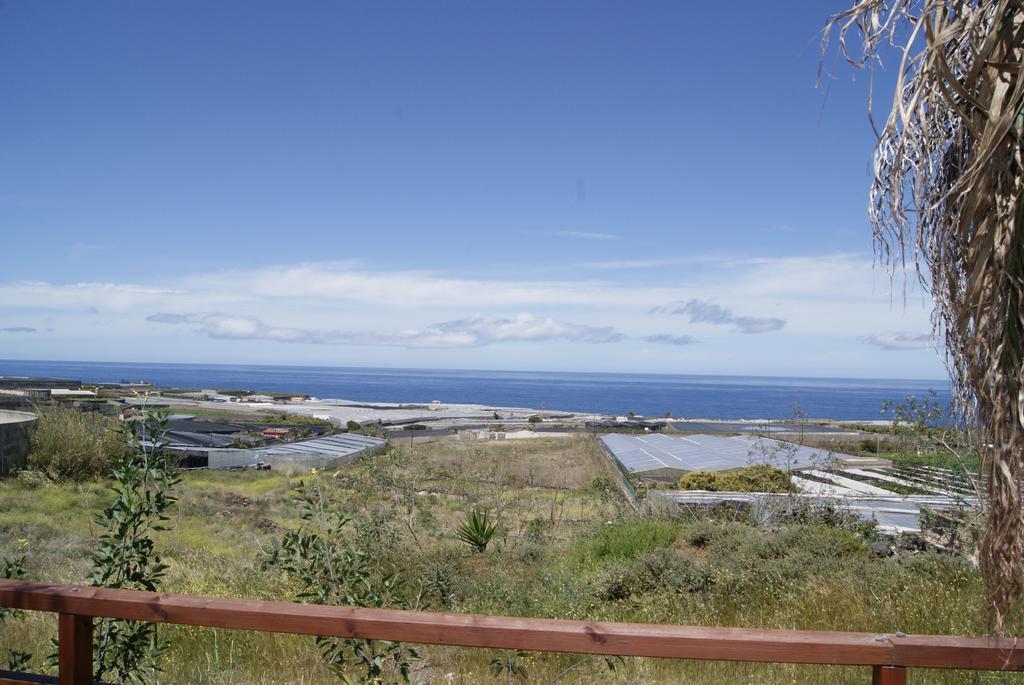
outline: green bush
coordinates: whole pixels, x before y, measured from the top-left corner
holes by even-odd
[[[680,479],[679,484],[680,489],[685,490],[693,490],[716,491],[720,490],[719,483],[720,481],[718,473],[706,471],[693,471],[685,475]]]
[[[708,591],[713,583],[713,574],[707,565],[690,557],[684,556],[670,549],[660,549],[643,556],[633,562],[616,564],[609,568],[598,583],[597,594],[602,599],[615,601],[651,592],[678,593],[691,593]]]
[[[554,526],[550,519],[540,516],[530,519],[523,534],[525,540],[532,543],[544,543],[548,540]]]
[[[696,548],[703,548],[710,544],[718,536],[718,532],[721,526],[712,521],[700,521],[690,526],[685,530],[684,536],[688,544]]]
[[[442,549],[424,556],[413,571],[418,574],[424,600],[437,610],[452,610],[465,591],[464,571],[461,556],[449,549]]]
[[[796,491],[786,472],[768,465],[755,465],[732,471],[721,472],[694,471],[683,476],[678,483],[681,490],[692,490],[783,493]]]
[[[81,482],[107,474],[112,458],[124,453],[126,446],[124,438],[112,420],[99,414],[91,412],[87,413],[71,409],[61,409],[40,415],[30,438],[29,468],[42,473],[52,480]]]
[[[606,525],[590,543],[587,550],[592,558],[599,560],[632,559],[655,550],[671,546],[677,537],[679,526],[673,522],[656,520],[634,519],[614,524]]]
[[[844,530],[854,533],[867,540],[874,539],[877,535],[877,521],[873,519],[869,520],[863,519],[855,513],[843,507],[830,504],[820,504],[804,499],[794,498],[794,500],[786,503],[785,507],[775,513],[776,520],[799,524],[823,526],[829,528]]]
[[[346,425],[347,432],[359,434],[371,437],[388,438],[387,430],[379,423],[368,423],[364,425],[350,419]]]
[[[23,469],[17,473],[17,481],[24,487],[28,489],[34,489],[50,483],[50,479],[43,473],[39,471],[30,469]]]

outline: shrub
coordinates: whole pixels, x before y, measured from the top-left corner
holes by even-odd
[[[739,492],[766,492],[770,493],[791,492],[796,491],[786,472],[771,466],[761,464],[726,472],[693,471],[680,478],[679,487],[684,490],[728,491]]]
[[[542,517],[537,517],[530,520],[526,527],[524,534],[525,540],[532,543],[544,543],[548,538],[554,526],[550,519]]]
[[[349,433],[359,434],[371,437],[387,438],[388,434],[387,430],[380,423],[374,422],[362,424],[350,419],[346,424],[346,428]]]
[[[71,409],[60,409],[53,412],[42,414],[37,422],[30,439],[29,468],[44,473],[50,480],[79,482],[98,477],[108,472],[112,460],[125,451],[126,445],[124,437],[116,428],[111,420],[96,413],[86,413]]]
[[[705,547],[715,539],[719,528],[712,522],[702,521],[690,527],[686,532],[685,537],[689,545],[696,548],[701,548]]]
[[[769,465],[761,464],[752,466],[742,469],[721,474],[724,489],[746,492],[765,492],[776,493],[791,492],[795,490],[788,473]]]
[[[300,480],[294,489],[300,512],[301,526],[286,533],[268,549],[263,561],[267,568],[280,568],[299,588],[298,599],[314,604],[385,608],[400,603],[404,590],[400,574],[375,563],[376,551],[374,547],[364,548],[352,542],[345,530],[351,520],[338,507],[337,502],[325,494],[322,481],[315,481],[308,485]],[[316,643],[327,667],[345,682],[375,683],[409,681],[413,661],[419,658],[415,650],[396,642],[377,640],[316,636]],[[361,672],[357,679],[354,672]]]
[[[416,560],[414,567],[408,572],[418,576],[424,600],[434,607],[444,610],[454,610],[457,601],[465,594],[465,573],[460,554],[453,550],[444,549],[428,554]]]
[[[873,519],[869,520],[863,519],[855,513],[844,508],[829,503],[821,504],[805,499],[786,498],[794,500],[785,503],[774,513],[774,517],[777,521],[821,526],[849,531],[854,533],[865,539],[872,539],[876,537],[877,521]]]
[[[719,474],[713,472],[703,471],[694,471],[684,475],[679,482],[680,489],[685,490],[694,490],[719,491]]]
[[[93,571],[88,580],[92,586],[156,591],[168,567],[156,552],[154,534],[168,530],[169,512],[177,500],[173,493],[180,479],[161,447],[167,427],[167,415],[144,412],[142,416],[131,421],[124,433],[128,443],[110,462],[114,500],[100,513],[94,515],[94,521],[101,529],[99,548],[92,555]],[[158,670],[156,662],[168,644],[158,636],[157,624],[124,620],[104,619],[97,623],[94,639],[94,675],[96,680],[115,679],[119,682],[144,681]]]
[[[28,489],[35,489],[51,482],[44,472],[30,469],[23,469],[17,473],[17,481],[24,487]]]
[[[599,582],[597,594],[600,598],[608,600],[620,600],[649,592],[690,593],[707,591],[713,583],[713,576],[707,565],[692,558],[681,555],[670,549],[661,549],[644,555],[632,563],[619,563],[610,568]]]

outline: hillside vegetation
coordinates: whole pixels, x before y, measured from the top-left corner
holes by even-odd
[[[879,559],[862,527],[844,528],[842,516],[759,529],[735,513],[700,518],[666,509],[642,517],[618,495],[602,453],[588,437],[510,442],[437,442],[403,446],[334,470],[303,475],[302,479],[353,519],[344,527],[345,544],[366,551],[370,575],[397,572],[403,580],[390,605],[447,611],[596,620],[875,632],[983,634],[981,579],[968,563],[954,556],[920,553]],[[294,599],[302,584],[273,559],[285,534],[303,525],[295,487],[301,479],[272,472],[185,472],[168,531],[158,535],[157,546],[169,568],[161,589],[180,593],[280,600]],[[776,684],[802,682],[865,683],[868,669],[708,663],[626,658],[611,671],[602,659],[424,646],[411,666],[414,683],[507,683],[508,668],[495,678],[491,662],[514,666],[513,682],[548,683],[750,682]],[[89,516],[110,501],[104,482],[44,484],[28,479],[0,482],[0,556],[25,551],[29,578],[82,584],[88,574],[98,532]],[[323,662],[312,638],[169,626],[160,629],[169,642],[160,683],[338,683]],[[51,614],[23,614],[0,625],[0,656],[15,648],[33,653],[30,670],[43,671],[57,624]],[[459,540],[458,531],[474,508],[486,512],[498,526],[483,554]],[[914,683],[1024,683],[1015,675],[915,671]]]

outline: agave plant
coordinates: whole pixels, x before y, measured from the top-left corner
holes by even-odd
[[[479,553],[485,552],[487,546],[496,531],[497,524],[491,521],[487,511],[474,508],[468,515],[458,531],[458,538]]]

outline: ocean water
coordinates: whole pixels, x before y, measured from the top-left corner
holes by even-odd
[[[806,416],[852,420],[885,419],[880,412],[883,401],[936,392],[941,400],[948,402],[950,393],[948,381],[683,375],[398,369],[291,366],[72,362],[0,360],[0,375],[46,376],[78,379],[89,382],[147,381],[158,386],[192,388],[224,388],[292,392],[318,397],[373,402],[425,403],[437,399],[442,401],[624,415],[631,411],[643,415],[722,419],[791,418],[797,405]]]

